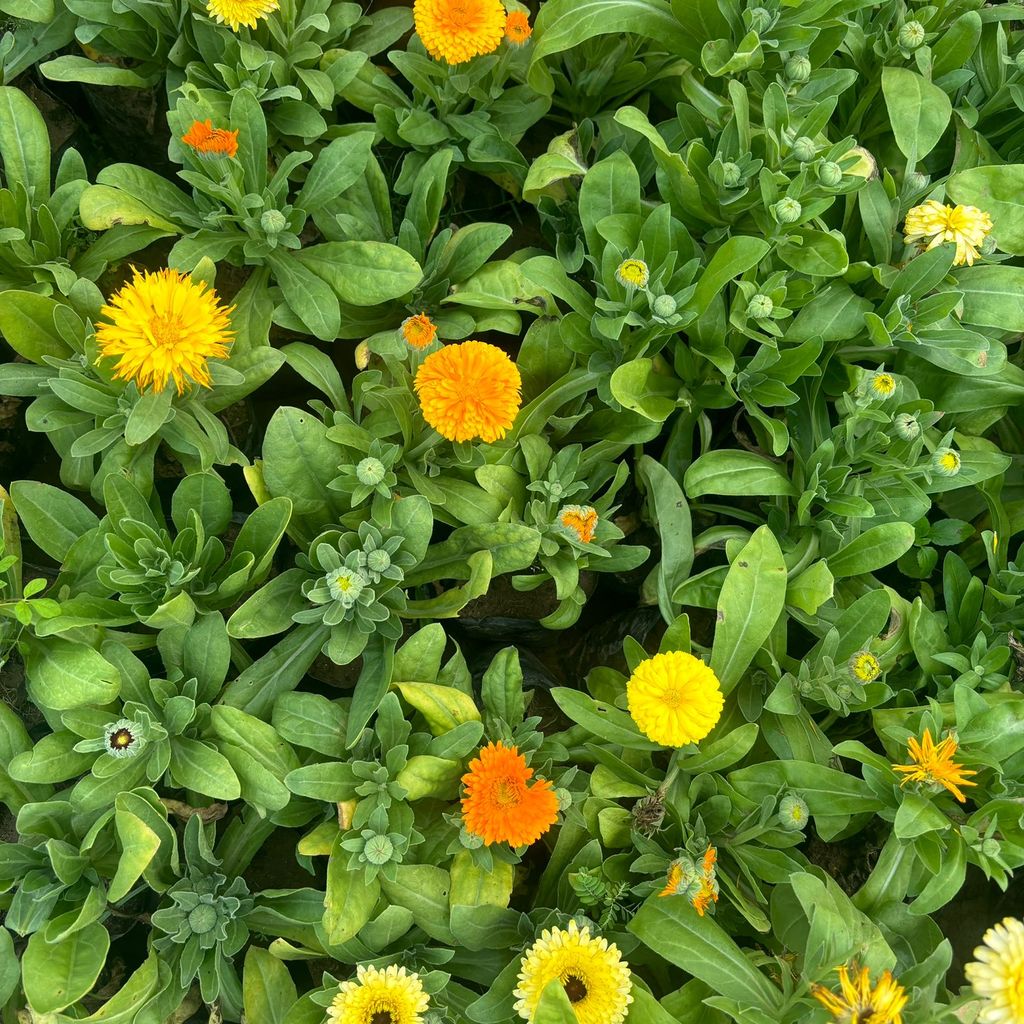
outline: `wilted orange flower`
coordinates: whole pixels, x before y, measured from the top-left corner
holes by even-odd
[[[487,745],[469,765],[469,771],[461,778],[466,788],[462,803],[463,821],[467,831],[484,839],[486,845],[506,841],[513,847],[533,844],[548,830],[557,820],[558,800],[550,780],[536,780],[532,785],[528,784],[534,773],[515,746],[509,748],[500,742]]]
[[[529,23],[528,17],[525,12],[515,10],[508,13],[505,23],[505,38],[511,45],[522,46],[529,40],[532,34],[532,28]]]
[[[450,64],[459,64],[478,56],[494,52],[500,45],[504,31],[506,15],[500,0],[415,0],[414,9],[415,29],[428,53],[437,60],[444,59]]]
[[[213,128],[211,118],[202,122],[194,121],[188,132],[182,136],[182,141],[194,149],[198,155],[205,157],[213,157],[226,156],[230,158],[236,155],[238,147],[238,130],[232,131],[219,128]]]
[[[423,349],[430,345],[434,340],[437,334],[437,327],[425,313],[421,313],[408,317],[403,321],[400,329],[403,338],[412,348]]]
[[[908,750],[912,763],[908,765],[893,765],[893,770],[903,775],[900,781],[901,787],[908,782],[924,782],[945,788],[960,802],[965,802],[965,796],[959,787],[977,785],[965,778],[978,773],[972,770],[965,769],[952,760],[959,746],[955,735],[950,734],[936,746],[929,731],[926,727],[920,742],[914,736],[908,739]]]
[[[559,522],[563,528],[575,534],[580,542],[586,544],[593,539],[599,518],[597,512],[592,506],[566,505],[558,513]]]
[[[712,903],[717,903],[719,896],[719,888],[716,873],[717,850],[709,844],[704,855],[699,869],[688,855],[683,855],[670,865],[667,873],[665,887],[658,893],[658,897],[667,897],[675,895],[685,895],[700,916],[704,916]]]
[[[454,441],[466,441],[478,438],[489,443],[504,437],[513,424],[521,404],[521,376],[515,364],[504,351],[493,345],[473,340],[454,345],[448,345],[426,357],[416,373],[415,386],[425,421],[445,438]]]

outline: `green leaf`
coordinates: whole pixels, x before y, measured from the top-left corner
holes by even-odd
[[[101,924],[93,923],[54,944],[46,943],[41,932],[37,932],[30,937],[22,959],[23,987],[28,1004],[36,1014],[55,1013],[78,1001],[92,989],[105,962],[110,943],[109,935]]]
[[[56,637],[48,637],[42,641],[26,641],[26,677],[33,702],[42,707],[58,711],[89,705],[102,706],[115,699],[120,689],[120,678],[116,669],[96,651],[87,645]]]
[[[691,520],[689,506],[675,477],[662,465],[645,454],[637,462],[637,473],[647,492],[647,499],[651,521],[655,524],[661,541],[661,559],[656,570],[659,608],[667,623],[673,621],[676,612],[672,597],[676,590],[688,577],[693,564],[694,556]]]
[[[676,408],[681,384],[677,378],[656,371],[654,359],[638,358],[622,364],[613,371],[609,383],[612,396],[624,407],[656,422],[664,422]]]
[[[107,896],[109,902],[116,903],[127,895],[146,869],[160,847],[161,841],[159,836],[141,819],[127,810],[119,809],[114,813],[118,836],[122,852],[114,875],[109,886]]]
[[[1006,265],[963,267],[956,272],[956,289],[963,293],[963,305],[962,322],[976,326],[995,327],[1005,331],[1019,333],[1024,332],[1024,268]],[[1000,247],[1006,248],[1000,233]],[[1024,203],[1021,208],[1024,215]]]
[[[706,312],[714,298],[735,278],[758,264],[768,253],[771,247],[765,240],[750,236],[734,235],[729,238],[715,253],[705,269],[700,273],[696,290],[687,308],[693,309],[700,315]]]
[[[243,979],[243,1005],[246,1020],[251,1024],[282,1024],[289,1010],[298,997],[296,987],[285,964],[269,952],[257,946],[250,946],[245,955]]]
[[[780,546],[769,527],[763,526],[756,530],[730,566],[719,596],[716,625],[710,665],[717,675],[725,693],[730,692],[740,680],[756,653],[770,634],[784,609],[787,581],[787,570]]]
[[[713,991],[747,1005],[756,1007],[778,1019],[781,1003],[779,992],[756,968],[731,937],[711,916],[699,916],[684,897],[656,898],[647,901],[627,927],[658,955],[710,985]]]
[[[328,864],[323,925],[332,944],[341,944],[353,938],[370,919],[380,895],[380,882],[376,879],[368,882],[361,870],[350,870],[348,853],[341,846],[342,833],[338,835]]]
[[[321,340],[330,341],[337,338],[341,325],[341,312],[337,296],[327,282],[311,270],[297,256],[271,253],[267,258],[288,305],[294,314],[312,334]]]
[[[51,156],[49,136],[43,117],[32,101],[18,89],[4,85],[0,90],[0,153],[8,189],[16,182],[22,183],[35,206],[42,206],[50,194],[50,162]],[[36,20],[19,11],[18,16]],[[19,1],[18,8],[24,5]]]
[[[1001,250],[1017,255],[1024,255],[1024,163],[972,167],[954,174],[947,181],[946,192],[955,203],[976,206],[990,215],[994,224],[994,235]],[[987,267],[978,269],[993,270],[1006,268]]]
[[[423,271],[418,262],[401,247],[377,241],[343,241],[325,243],[303,249],[298,256],[300,262],[327,283],[340,300],[348,305],[363,307],[373,306],[400,298],[413,291],[423,277]]]
[[[239,780],[229,761],[218,751],[204,742],[184,736],[176,736],[171,741],[171,772],[174,783],[218,800],[234,800],[239,798],[241,791]]]
[[[531,1017],[533,1024],[577,1024],[577,1017],[560,978],[555,978],[546,985],[536,1008]]]
[[[120,87],[134,89],[149,89],[159,81],[159,73],[155,72],[144,76],[129,68],[122,67],[115,63],[95,61],[81,55],[61,55],[40,65],[39,69],[49,81],[80,83],[104,87]]]
[[[335,139],[322,149],[308,172],[302,188],[295,202],[295,206],[308,212],[315,212],[328,201],[344,192],[362,176],[369,160],[374,133],[362,131]]]
[[[44,355],[64,360],[73,355],[72,349],[60,336],[56,328],[55,313],[60,304],[45,295],[13,289],[0,291],[0,332],[11,347],[20,355],[31,363],[44,365]]]
[[[915,163],[928,155],[940,140],[949,122],[952,112],[952,105],[946,93],[917,73],[906,68],[884,67],[881,76],[882,90],[896,142],[902,154]]]
[[[393,685],[398,689],[404,700],[422,714],[434,735],[440,735],[468,721],[479,721],[481,716],[472,698],[460,690],[439,684],[426,682],[402,682],[396,681]]]
[[[104,231],[116,225],[145,225],[174,234],[181,234],[181,227],[157,213],[141,200],[117,188],[102,184],[88,186],[80,198],[80,216],[84,227],[94,231]]]
[[[388,900],[411,911],[417,925],[434,940],[451,945],[455,944],[449,925],[450,912],[449,895],[451,884],[449,872],[439,867],[427,864],[399,864],[394,880],[381,877],[381,889]]]
[[[684,475],[684,488],[687,495],[694,498],[708,494],[738,496],[761,495],[795,495],[795,491],[782,466],[752,452],[737,450],[710,451],[699,457],[689,466]]]
[[[827,559],[828,568],[835,578],[841,578],[862,575],[890,565],[912,548],[915,540],[915,529],[910,523],[893,522],[870,528]]]
[[[99,525],[99,519],[86,505],[67,491],[35,480],[24,480],[11,483],[11,496],[15,508],[33,542],[48,555],[59,563],[63,562],[73,544],[89,530]]]
[[[947,831],[953,828],[949,818],[929,800],[913,792],[905,792],[894,821],[894,832],[898,839],[911,840],[932,831]]]
[[[660,750],[660,745],[649,740],[640,733],[629,714],[605,702],[596,700],[587,694],[570,688],[558,687],[551,690],[551,695],[560,708],[571,720],[607,742],[636,750]]]
[[[808,228],[793,229],[777,250],[779,258],[791,268],[810,276],[835,277],[844,274],[850,265],[843,233],[837,230],[829,232],[819,231]]]
[[[0,926],[0,1005],[6,1004],[17,987],[20,976],[20,969],[19,960],[15,952],[11,934],[4,927]]]

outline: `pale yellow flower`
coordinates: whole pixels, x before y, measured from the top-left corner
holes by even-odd
[[[907,214],[904,227],[904,239],[907,244],[919,243],[929,250],[946,242],[954,242],[956,246],[955,265],[972,265],[979,255],[979,248],[993,227],[990,215],[974,206],[962,206],[950,207],[929,199],[922,205],[912,208]]]

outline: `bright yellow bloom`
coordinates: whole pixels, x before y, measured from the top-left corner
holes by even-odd
[[[956,254],[954,265],[972,265],[979,255],[978,249],[994,226],[989,214],[973,206],[950,207],[931,199],[921,205],[913,208],[907,214],[904,227],[904,239],[907,244],[927,242],[926,249],[931,249],[945,242],[956,242]]]
[[[545,987],[556,978],[561,983],[573,1008],[578,1024],[622,1024],[632,999],[630,970],[616,946],[603,938],[592,938],[588,928],[579,929],[574,921],[570,921],[568,929],[557,928],[544,931],[522,958],[517,987],[513,993],[517,1000],[514,1008],[524,1020],[532,1022]]]
[[[383,970],[373,967],[357,966],[357,980],[341,982],[338,993],[327,1010],[328,1024],[421,1024],[429,999],[417,974],[407,973],[406,969],[392,964]]]
[[[597,511],[591,506],[567,505],[559,509],[558,520],[562,528],[576,536],[580,543],[587,544],[593,539],[599,519]]]
[[[920,742],[914,736],[908,739],[908,753],[913,763],[906,765],[893,765],[893,770],[905,776],[900,780],[901,787],[908,782],[920,782],[945,788],[960,802],[965,802],[965,797],[959,786],[976,786],[974,782],[968,781],[966,777],[977,774],[975,770],[964,769],[952,760],[958,748],[957,736],[950,734],[936,746],[929,731],[926,727]]]
[[[986,1002],[977,1018],[977,1024],[1024,1024],[1024,922],[1007,916],[1002,922],[988,929],[983,938],[983,944],[974,950],[976,961],[966,965],[965,974],[975,993]]]
[[[215,157],[226,156],[230,158],[236,155],[238,147],[237,139],[239,132],[218,128],[213,128],[211,118],[201,122],[196,119],[186,134],[182,136],[182,142],[188,145],[199,155],[205,157]]]
[[[862,650],[854,654],[850,660],[850,669],[854,677],[861,683],[871,683],[881,675],[881,666],[876,656],[870,652]]]
[[[951,477],[957,475],[960,471],[962,462],[960,454],[952,448],[940,448],[933,453],[932,462],[933,468],[943,476]]]
[[[625,287],[640,288],[646,287],[650,277],[650,272],[647,264],[642,259],[630,258],[621,262],[615,272],[616,279]]]
[[[401,323],[400,333],[408,345],[415,349],[423,349],[429,346],[437,336],[437,327],[426,313],[420,313],[407,318]]]
[[[821,985],[811,985],[811,993],[831,1013],[836,1024],[902,1024],[901,1012],[907,1001],[906,993],[888,970],[883,973],[872,990],[869,968],[861,969],[855,979],[851,979],[848,968],[844,965],[838,969],[841,992],[837,993]]]
[[[453,65],[468,61],[475,57],[492,53],[499,47],[505,31],[506,11],[499,0],[414,0],[414,17],[416,31],[428,53],[437,60],[443,59]]]
[[[878,371],[871,376],[869,387],[876,397],[884,399],[890,397],[895,393],[896,387],[896,379],[890,374],[882,371]]]
[[[227,24],[236,33],[242,25],[256,29],[259,19],[280,9],[278,0],[207,0],[207,11],[218,23]]]
[[[629,711],[641,732],[656,743],[672,747],[678,747],[697,742],[709,734],[719,719],[724,705],[724,699],[717,676],[702,660],[685,653],[677,651],[657,654],[638,665],[627,684],[627,696]]]
[[[521,11],[512,11],[507,14],[504,33],[507,41],[514,46],[523,46],[530,39],[533,30],[529,23],[528,15]]]
[[[428,355],[418,369],[414,384],[425,421],[445,438],[454,441],[466,441],[478,438],[489,443],[504,437],[513,424],[521,404],[521,376],[516,365],[503,350],[493,345],[473,340],[445,347]]]
[[[226,357],[234,334],[230,327],[229,314],[234,309],[221,305],[215,291],[175,270],[165,269],[155,272],[134,273],[133,280],[121,288],[100,311],[110,322],[100,322],[95,329],[101,358],[119,356],[115,374],[118,379],[135,381],[140,390],[162,391],[172,378],[180,395],[190,380],[208,388],[212,383],[207,363],[209,359]]]

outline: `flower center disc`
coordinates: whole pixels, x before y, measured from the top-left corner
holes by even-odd
[[[499,806],[506,807],[518,805],[521,799],[518,786],[515,781],[509,778],[502,778],[496,783],[494,791],[494,800]]]
[[[387,1009],[375,1011],[370,1018],[369,1024],[393,1024],[393,1017],[391,1011]]]
[[[573,1004],[578,1003],[585,999],[588,993],[587,987],[584,981],[580,978],[574,975],[570,975],[563,981],[563,987],[569,1000]]]

